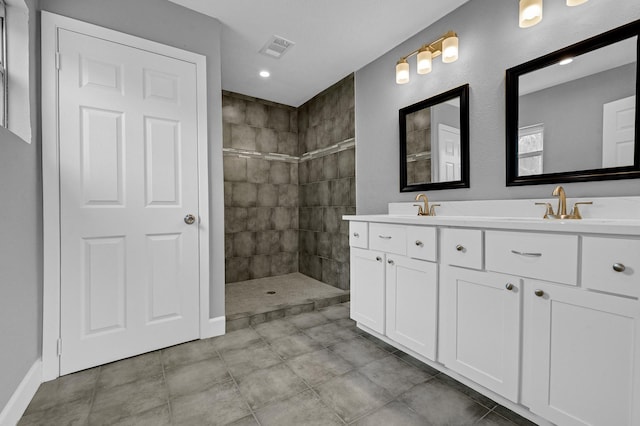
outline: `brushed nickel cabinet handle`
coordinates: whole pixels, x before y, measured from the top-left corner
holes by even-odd
[[[537,297],[541,297],[544,296],[544,291],[539,289],[538,289],[534,291],[534,293]]]
[[[353,234],[354,237],[358,238],[359,237],[359,233],[355,232]]]
[[[420,240],[416,240],[415,243],[416,246],[421,247],[423,246],[423,244]]]
[[[381,235],[382,234],[378,235],[379,238],[388,240],[392,238],[391,236]]]
[[[383,259],[379,256],[377,256],[376,259],[376,261],[381,262],[382,260]]]
[[[512,291],[514,289],[514,285],[511,283],[507,283],[505,287],[507,290]]]
[[[514,250],[511,250],[511,253],[522,256],[529,257],[541,257],[542,255],[542,253],[523,252],[518,251]]]
[[[455,247],[457,251],[464,251],[465,247],[459,244],[457,245],[455,246],[457,247]]]
[[[395,262],[391,259],[389,259],[387,260],[388,264],[393,265],[394,263]]]
[[[624,272],[626,268],[624,264],[620,263],[614,263],[612,267],[614,271],[619,272]]]

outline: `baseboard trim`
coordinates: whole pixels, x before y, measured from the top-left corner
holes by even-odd
[[[200,339],[203,339],[223,335],[225,334],[225,325],[226,321],[225,316],[219,316],[221,317],[210,318],[206,324],[202,327]]]
[[[0,414],[0,426],[13,426],[18,423],[42,382],[42,360],[37,359],[25,376]]]

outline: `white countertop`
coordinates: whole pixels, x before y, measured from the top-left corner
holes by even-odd
[[[381,214],[379,215],[344,215],[343,220],[355,221],[376,222],[396,224],[453,227],[485,228],[494,229],[545,231],[553,232],[590,233],[628,235],[640,235],[640,220],[604,219],[558,220],[550,220],[534,218],[464,216],[414,216]]]
[[[437,216],[417,216],[416,202],[398,203],[389,203],[389,214],[353,215],[345,215],[342,219],[352,221],[378,222],[396,224],[450,227],[461,227],[511,230],[606,234],[640,236],[640,197],[611,197],[607,198],[592,198],[593,204],[580,207],[584,219],[574,220],[543,219],[544,207],[535,205],[536,202],[553,202],[553,200],[481,200],[441,202],[435,201],[430,202],[441,204],[436,210]],[[576,200],[568,200],[568,205],[572,206]]]

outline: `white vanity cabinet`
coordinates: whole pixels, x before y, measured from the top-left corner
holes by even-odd
[[[640,426],[640,221],[611,226],[601,222],[522,220],[447,218],[398,218],[394,223],[370,221],[365,237],[355,238],[352,244],[352,316],[361,327],[539,424],[566,426]]]
[[[367,240],[370,248],[362,249],[362,225],[352,221],[350,229],[350,238],[354,237],[354,233],[360,234],[351,248],[351,318],[366,327],[385,336],[427,358],[436,360],[437,340],[438,295],[437,291],[438,268],[436,262],[436,228],[403,226],[375,223],[369,224]]]
[[[523,383],[527,403],[531,411],[559,425],[640,425],[640,319],[640,309],[637,300],[608,295],[535,280],[525,280],[524,353],[526,353]]]
[[[446,265],[442,267],[440,278],[441,300],[441,314],[440,361],[449,368],[481,385],[514,402],[518,402],[519,388],[522,290],[521,280],[515,277],[490,272],[469,270]]]

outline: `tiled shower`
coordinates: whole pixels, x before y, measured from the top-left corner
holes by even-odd
[[[335,287],[349,290],[349,252],[347,223],[340,218],[344,214],[355,214],[354,80],[352,74],[297,108],[223,91],[225,226],[225,271],[227,283],[299,272]]]

